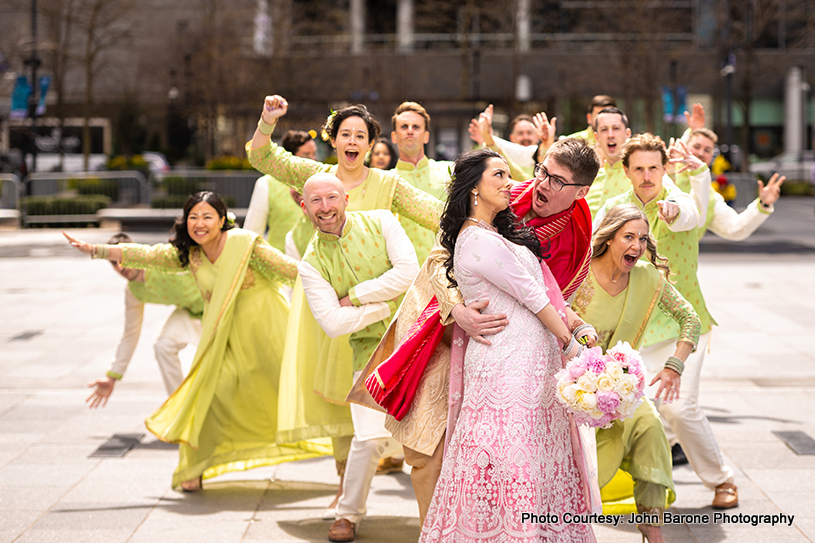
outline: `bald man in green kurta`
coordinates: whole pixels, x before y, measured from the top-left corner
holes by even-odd
[[[349,342],[353,352],[354,381],[365,365],[385,332],[400,299],[418,273],[419,267],[411,241],[393,214],[387,210],[346,212],[348,197],[339,178],[329,173],[316,173],[303,186],[303,206],[317,231],[306,250],[298,269],[309,306],[319,325],[331,338],[350,334]],[[352,541],[358,524],[365,515],[367,495],[379,459],[400,451],[400,445],[385,428],[385,414],[356,404],[350,404],[354,433],[349,450],[341,495],[335,512],[336,520],[329,531],[329,541]]]

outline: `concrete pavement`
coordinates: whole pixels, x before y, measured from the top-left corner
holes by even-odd
[[[202,494],[181,494],[170,490],[170,478],[177,460],[176,448],[156,441],[144,428],[143,419],[166,398],[150,347],[170,309],[148,305],[141,342],[125,378],[105,408],[93,411],[85,407],[86,384],[105,373],[121,330],[124,282],[103,262],[90,262],[63,243],[57,230],[0,231],[0,302],[2,309],[0,364],[0,542],[185,542],[324,541],[330,522],[319,518],[338,487],[332,459],[323,458],[237,473],[208,481]],[[742,505],[729,514],[795,516],[791,525],[709,524],[680,523],[663,528],[668,542],[802,542],[815,540],[815,456],[798,456],[771,432],[775,430],[799,430],[815,438],[815,199],[782,199],[776,213],[751,241],[754,253],[734,252],[721,242],[705,238],[699,276],[710,308],[719,322],[703,372],[701,400],[726,457],[735,470]],[[375,477],[358,542],[413,542],[419,538],[418,512],[407,473]],[[671,512],[712,515],[712,494],[686,465],[673,470],[679,497]],[[141,443],[122,458],[89,457],[112,434],[146,434]],[[639,542],[633,524],[613,528],[597,525],[598,542]],[[92,242],[104,242],[113,231],[77,230],[78,235]],[[133,234],[137,242],[162,242],[161,234]],[[184,352],[186,365],[193,353]]]

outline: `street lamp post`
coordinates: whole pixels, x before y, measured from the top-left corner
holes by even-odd
[[[36,172],[37,166],[37,152],[36,139],[38,135],[37,122],[37,111],[39,90],[37,72],[41,62],[37,50],[37,0],[31,0],[31,53],[28,59],[25,60],[25,65],[31,67],[32,78],[31,87],[28,103],[28,114],[31,119],[32,141],[31,149],[32,159],[32,171]]]

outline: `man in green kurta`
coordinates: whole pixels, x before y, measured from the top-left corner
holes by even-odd
[[[354,380],[365,365],[385,332],[397,307],[397,301],[410,285],[419,270],[415,252],[409,238],[392,213],[387,210],[346,212],[348,198],[339,179],[329,173],[318,173],[309,178],[303,188],[303,208],[318,231],[307,248],[298,269],[309,306],[320,327],[332,338],[350,334],[349,342],[353,352]],[[336,508],[336,520],[329,532],[329,541],[353,541],[358,523],[365,516],[367,496],[379,459],[399,451],[399,444],[385,428],[385,414],[351,403],[354,434],[348,455],[341,495]]]
[[[707,487],[715,490],[713,508],[726,509],[738,506],[738,493],[733,481],[733,470],[724,463],[722,454],[705,414],[698,405],[699,384],[704,356],[710,337],[710,331],[715,321],[708,310],[700,288],[697,276],[699,243],[698,223],[687,229],[677,227],[678,223],[688,222],[677,219],[671,224],[665,221],[660,211],[661,203],[670,198],[662,182],[668,158],[663,142],[650,134],[641,134],[630,140],[621,159],[633,189],[607,201],[594,220],[597,225],[607,209],[622,203],[632,203],[644,211],[648,218],[660,255],[668,259],[675,287],[686,300],[692,304],[701,321],[701,335],[695,352],[690,355],[685,363],[679,400],[669,404],[658,402],[657,409],[675,434],[691,465]],[[650,322],[643,339],[642,356],[649,373],[654,374],[661,370],[665,360],[669,357],[680,333],[679,326],[665,314],[657,314]],[[692,184],[704,186],[710,184],[710,172],[703,162],[688,151],[682,156]]]
[[[602,110],[596,115],[593,128],[596,139],[596,147],[603,160],[603,164],[586,197],[592,216],[596,216],[599,209],[604,205],[606,201],[627,191],[631,188],[631,184],[624,170],[621,160],[623,146],[631,135],[628,118],[623,111],[615,107],[610,107]]]
[[[115,357],[106,376],[89,383],[88,387],[94,389],[87,400],[92,408],[105,405],[113,391],[116,382],[122,379],[136,349],[141,331],[144,314],[144,305],[148,303],[175,306],[176,308],[167,319],[154,345],[155,356],[168,396],[183,382],[184,375],[178,353],[190,343],[198,343],[201,335],[201,320],[204,302],[194,280],[188,272],[166,273],[158,271],[123,268],[116,262],[111,262],[116,272],[128,281],[125,293],[125,308],[124,331],[116,349]],[[131,243],[130,237],[125,234],[118,234],[109,239],[108,244]]]
[[[611,96],[605,95],[595,95],[588,105],[586,115],[588,125],[586,129],[576,132],[564,137],[569,138],[578,138],[586,140],[589,145],[594,146],[596,142],[594,129],[593,129],[597,115],[604,109],[617,106],[616,102]]]
[[[446,189],[453,163],[449,161],[438,161],[428,158],[425,153],[425,145],[429,142],[430,117],[423,106],[415,102],[403,102],[396,109],[392,118],[391,140],[398,147],[399,157],[395,170],[407,182],[442,201],[446,201],[447,196]],[[421,226],[406,217],[400,216],[399,220],[413,244],[420,264],[425,261],[435,241],[436,233]]]

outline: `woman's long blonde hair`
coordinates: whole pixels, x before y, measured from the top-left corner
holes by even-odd
[[[650,224],[645,213],[633,204],[621,204],[610,209],[601,222],[593,237],[592,243],[593,259],[601,256],[606,252],[609,242],[626,223],[633,220],[642,220],[648,225],[649,231],[646,238],[646,253],[651,263],[658,269],[664,272],[666,279],[669,275],[670,271],[668,264],[668,260],[657,253],[656,241],[650,231]]]

